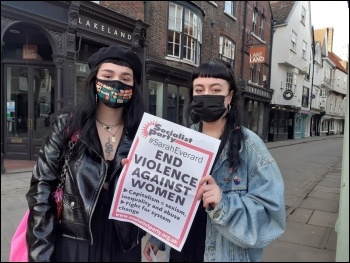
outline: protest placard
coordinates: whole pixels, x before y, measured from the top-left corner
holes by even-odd
[[[128,155],[128,163],[124,166],[116,187],[109,218],[133,223],[177,250],[181,252],[200,201],[195,198],[199,186],[199,182],[201,178],[209,173],[219,147],[220,140],[152,115],[145,112]]]

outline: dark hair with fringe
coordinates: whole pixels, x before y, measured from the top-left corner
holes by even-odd
[[[228,155],[230,166],[236,171],[241,163],[241,158],[239,157],[239,153],[242,141],[245,137],[241,127],[241,97],[240,92],[236,84],[234,74],[230,64],[223,61],[214,59],[202,64],[193,71],[191,81],[193,82],[197,78],[219,78],[228,81],[229,87],[229,91],[233,91],[233,96],[230,104],[231,108],[226,116],[227,120],[223,134],[221,137],[221,148],[228,142],[230,146],[229,148]],[[192,110],[191,103],[193,99],[193,86],[189,89],[190,104],[187,113],[188,117],[195,123],[201,122],[199,118]]]
[[[113,59],[107,59],[103,61],[94,69],[90,73],[87,77],[84,84],[85,89],[84,92],[84,97],[81,103],[72,108],[65,108],[58,112],[55,116],[58,116],[63,113],[68,113],[70,116],[68,121],[64,130],[64,145],[66,145],[75,132],[79,131],[79,137],[91,142],[97,141],[93,137],[95,134],[91,132],[96,124],[95,114],[97,109],[96,96],[97,92],[96,87],[96,78],[98,70],[101,64],[106,63],[113,63],[117,65],[124,66],[131,68],[127,63],[121,60]],[[124,123],[124,128],[126,131],[129,138],[133,141],[145,110],[143,100],[140,89],[137,84],[137,83],[134,77],[133,93],[131,98],[128,103],[124,107],[123,115]]]

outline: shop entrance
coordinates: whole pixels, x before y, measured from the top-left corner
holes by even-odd
[[[50,117],[54,110],[55,78],[54,74],[55,70],[54,66],[24,65],[9,64],[4,67],[4,103],[6,111],[6,118],[4,130],[5,155],[5,159],[31,160],[36,160],[43,140],[47,134],[50,123]]]

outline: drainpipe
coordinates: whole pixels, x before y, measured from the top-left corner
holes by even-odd
[[[245,47],[246,31],[246,24],[247,24],[246,20],[247,14],[247,5],[248,1],[244,1],[245,4],[244,9],[244,25],[243,34],[242,51],[241,68],[241,74],[240,78],[242,82],[243,80],[243,75],[244,67]]]
[[[268,86],[269,90],[272,90],[271,85],[272,67],[272,57],[273,39],[273,35],[275,31],[275,22],[276,24],[275,18],[274,20],[272,16],[271,30],[270,39],[271,46],[270,49],[270,58],[269,73],[269,77],[268,81],[269,85]],[[268,119],[267,117],[268,124],[266,125],[267,127],[267,131],[264,132],[267,134],[267,141],[269,140],[270,122],[270,121],[271,102],[274,91],[273,89],[271,96],[271,99],[268,105]],[[274,124],[272,125],[275,125],[275,121]],[[274,116],[273,118],[275,118]]]
[[[146,109],[147,113],[149,109],[149,81],[147,81],[146,76],[146,62],[147,56],[146,54],[148,41],[146,37],[146,33],[144,31],[142,47],[143,51],[143,57],[142,70],[143,74],[142,78],[142,82],[144,101],[144,105]],[[148,15],[149,7],[149,1],[144,1],[144,23],[148,25],[149,19]]]
[[[311,112],[312,104],[312,102],[314,98],[312,98],[313,92],[314,73],[315,59],[314,60],[315,53],[315,48],[314,33],[314,29],[312,25],[312,35],[313,40],[312,55],[313,53],[312,60],[312,66],[313,64],[312,71],[311,88],[310,104],[309,109],[310,113],[309,113],[311,117],[310,126],[310,137],[312,137],[312,132],[313,120]],[[310,68],[310,72],[311,74],[311,70]]]

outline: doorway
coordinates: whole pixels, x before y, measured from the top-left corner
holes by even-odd
[[[50,118],[54,110],[55,83],[54,66],[22,65],[9,64],[4,66],[4,86],[5,90],[4,103],[6,107],[6,118],[4,130],[5,154],[5,158],[9,159],[28,160],[36,160],[38,157],[38,153],[43,141],[47,134],[50,124]]]

